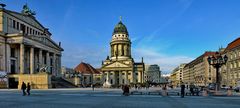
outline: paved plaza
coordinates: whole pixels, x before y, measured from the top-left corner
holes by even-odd
[[[21,91],[15,90],[0,90],[0,108],[236,108],[240,107],[240,97],[236,96],[231,97],[211,96],[206,97],[200,96],[185,96],[185,98],[181,98],[176,95],[168,96],[164,97],[159,95],[149,95],[145,94],[143,95],[139,95],[121,96],[121,89],[97,89],[93,91],[89,88],[80,88],[76,89],[62,89],[40,90],[32,90],[32,96],[22,96]]]

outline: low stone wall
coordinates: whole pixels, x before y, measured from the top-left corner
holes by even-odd
[[[71,83],[76,86],[80,87],[81,86],[80,79],[79,77],[74,77],[72,78],[62,78],[65,80]]]
[[[4,81],[0,81],[0,89],[8,88],[7,87],[7,83]]]
[[[47,89],[52,88],[51,81],[51,75],[49,75],[45,73],[41,73],[37,74],[19,74],[18,77],[19,81],[18,85],[18,89],[21,89],[22,82],[24,81],[26,84],[27,86],[27,83],[30,83],[32,89]]]

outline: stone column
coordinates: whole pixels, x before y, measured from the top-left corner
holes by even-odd
[[[40,72],[40,68],[42,68],[42,51],[43,50],[39,49],[39,61],[38,66]]]
[[[20,44],[20,74],[24,74],[25,68],[24,54],[25,51],[24,44]]]
[[[141,83],[141,72],[138,72],[138,82]]]
[[[4,62],[5,62],[5,66],[4,67],[5,67],[5,70],[6,72],[11,72],[10,66],[11,67],[10,54],[12,53],[10,51],[11,50],[10,45],[5,43],[5,47],[6,49],[5,49],[5,53],[4,53],[5,57],[4,58],[5,58],[5,61]],[[17,63],[18,64],[17,67],[20,67],[19,63]],[[20,71],[19,68],[18,69],[16,69],[16,71]],[[20,52],[20,51],[19,51]],[[20,54],[19,55],[20,55]],[[6,58],[5,57],[6,57]]]
[[[35,48],[31,47],[30,52],[30,74],[33,74],[35,70],[34,65],[34,49]]]
[[[120,70],[118,74],[119,74],[119,85],[123,84],[122,83],[122,72]]]
[[[59,55],[59,60],[58,71],[55,73],[57,73],[56,75],[57,77],[60,73],[61,75],[61,55]]]
[[[117,45],[114,45],[114,49],[113,54],[115,58],[117,50]]]
[[[56,59],[56,55],[57,54],[53,53],[53,61],[52,59],[53,63],[52,61],[53,65],[52,63],[52,69],[53,75],[57,76],[55,75],[57,75],[56,70],[56,64],[55,63]]]
[[[113,81],[113,85],[117,84],[116,83],[116,76],[114,75],[116,75],[114,71],[113,72],[113,78],[112,76]]]
[[[139,74],[140,78],[140,83],[142,83],[142,74],[143,73],[139,72],[140,76]]]
[[[106,82],[111,83],[109,82],[110,76],[110,72],[107,72]]]
[[[47,68],[46,72],[50,72],[50,58],[48,50],[46,53],[46,64]]]
[[[130,70],[131,76],[131,82],[134,83],[135,83],[134,73],[135,75],[135,73],[131,71]]]
[[[125,43],[124,48],[124,56],[127,56],[127,52],[128,54],[127,49],[127,45]]]
[[[126,78],[125,84],[129,84],[128,77],[128,71],[126,71],[125,74],[125,80]]]
[[[118,56],[122,55],[121,54],[121,44],[118,44]]]
[[[128,48],[129,48],[128,51],[129,55],[127,56],[131,56],[131,45],[129,45]]]
[[[112,44],[111,46],[111,57],[115,56],[114,55],[114,48]]]

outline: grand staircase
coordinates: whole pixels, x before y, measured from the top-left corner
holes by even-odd
[[[53,77],[51,78],[52,88],[76,88],[78,87],[69,82],[60,77]]]

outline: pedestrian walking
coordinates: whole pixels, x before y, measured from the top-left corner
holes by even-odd
[[[94,90],[95,85],[94,84],[91,85],[92,87],[93,92]]]
[[[31,87],[29,82],[27,85],[27,91],[28,97],[30,94]]]
[[[26,85],[23,81],[22,84],[21,89],[24,97],[26,94],[25,89],[26,91]]]
[[[181,85],[181,98],[184,98],[185,92],[185,86],[183,82]]]
[[[194,91],[193,88],[194,90],[194,85],[190,85],[190,92],[193,97],[194,95]]]
[[[124,93],[123,93],[125,96],[129,96],[129,87],[130,86],[126,85],[124,87]]]

